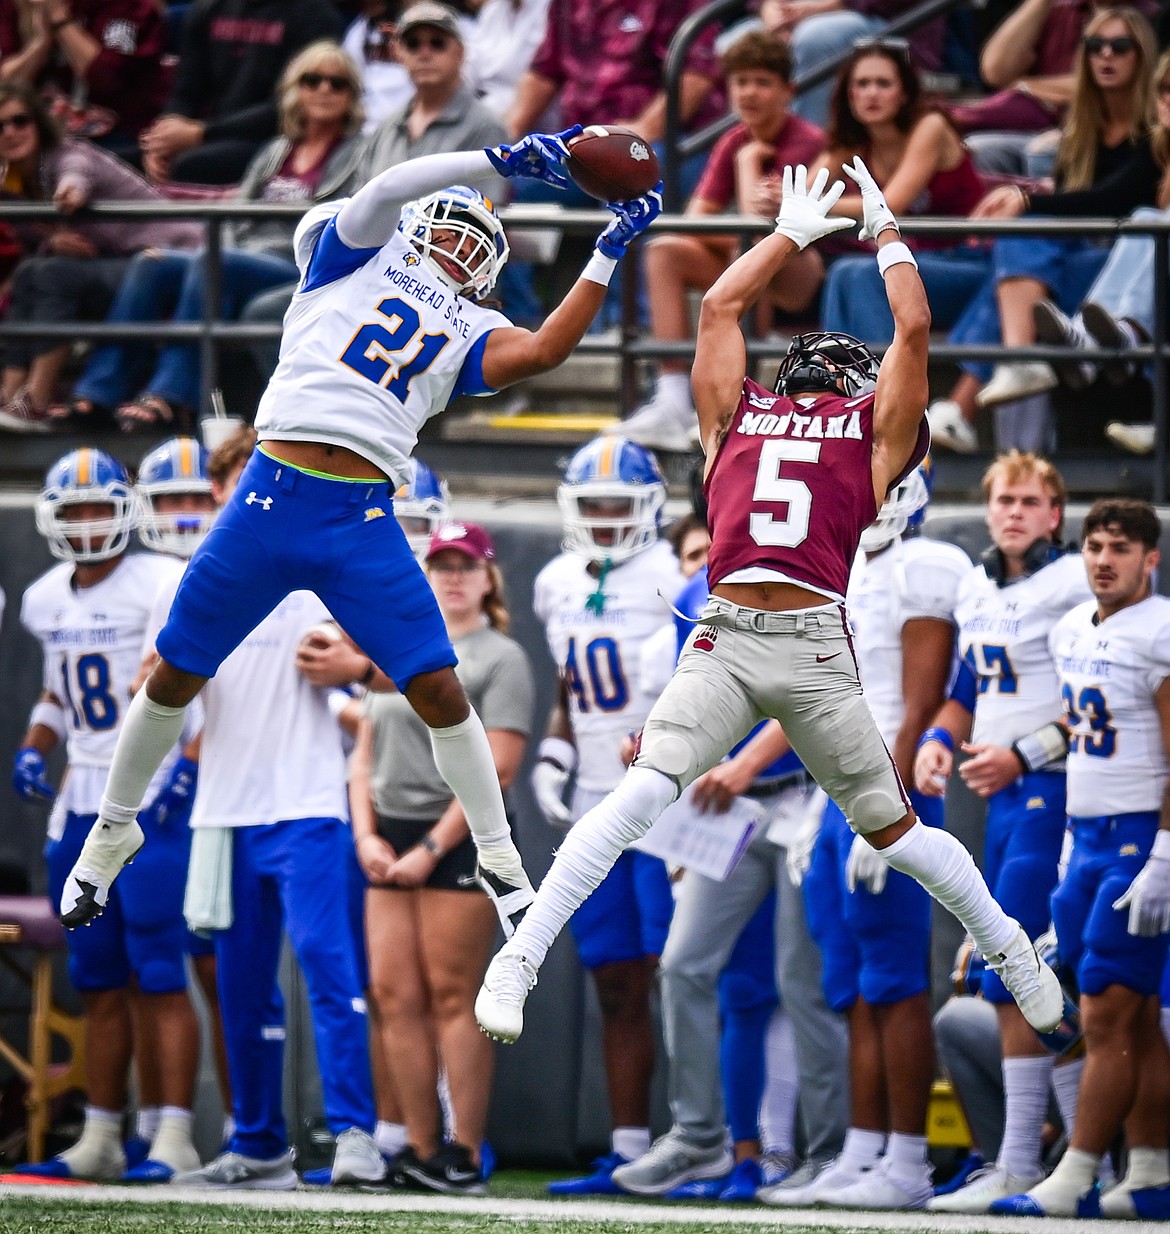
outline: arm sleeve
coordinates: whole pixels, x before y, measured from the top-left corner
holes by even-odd
[[[383,246],[398,227],[401,208],[407,202],[452,184],[458,184],[491,171],[490,161],[482,150],[428,155],[399,164],[377,175],[344,204],[336,216],[336,228],[339,241],[351,249],[364,249]]]
[[[1150,143],[1146,141],[1134,150],[1133,156],[1112,174],[1088,189],[1057,193],[1033,199],[1027,214],[1060,217],[1124,217],[1140,206],[1156,205],[1158,187],[1162,173],[1155,160]]]

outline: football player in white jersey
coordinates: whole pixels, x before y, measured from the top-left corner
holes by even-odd
[[[1152,592],[1162,526],[1153,508],[1143,501],[1103,499],[1092,506],[1082,528],[1082,557],[1094,599],[1076,607],[1059,621],[1049,636],[1067,722],[1067,805],[1073,841],[1067,872],[1050,900],[1062,961],[1076,972],[1086,1049],[1078,1112],[1066,1152],[1052,1174],[1025,1193],[998,1202],[990,1211],[1035,1216],[1098,1216],[1153,1221],[1170,1219],[1170,1163],[1167,1156],[1170,1100],[1170,1054],[1160,1026],[1160,989],[1170,941],[1170,680],[1170,600]],[[1125,1124],[1129,1169],[1123,1181],[1099,1198],[1094,1188],[1099,1161]]]
[[[669,543],[657,537],[667,487],[652,453],[618,436],[603,436],[582,447],[571,459],[558,493],[565,536],[563,553],[545,565],[535,581],[533,609],[545,626],[549,648],[561,678],[561,697],[552,714],[532,781],[537,800],[552,826],[567,827],[605,797],[626,773],[620,754],[624,737],[640,729],[654,700],[639,689],[639,664],[643,645],[660,627],[668,611],[661,596],[675,597],[685,581]],[[581,964],[592,973],[601,1005],[606,1072],[613,1128],[612,1151],[590,1178],[553,1184],[554,1194],[617,1193],[609,1177],[615,1167],[641,1156],[649,1147],[649,1091],[654,1054],[650,993],[673,907],[666,867],[660,858],[631,849],[624,853],[606,879],[571,919]],[[561,796],[574,770],[577,786],[570,807]]]
[[[295,588],[313,589],[362,650],[394,681],[432,730],[437,766],[464,805],[481,860],[481,872],[507,932],[534,896],[510,832],[487,737],[454,672],[455,657],[434,598],[393,514],[393,492],[408,479],[408,461],[422,424],[457,394],[484,394],[556,367],[572,352],[600,308],[617,261],[662,208],[658,192],[611,208],[614,214],[579,280],[536,332],[514,328],[504,316],[477,303],[491,292],[509,251],[495,208],[477,191],[458,184],[490,169],[566,184],[567,140],[577,128],[556,136],[534,134],[509,147],[425,156],[385,170],[348,199],[311,208],[298,226],[293,247],[302,278],[285,318],[280,360],[261,400],[256,421],[260,442],[231,501],[192,560],[157,644],[160,658],[130,707],[96,825],[63,889],[62,919],[70,929],[91,920],[105,905],[113,879],[143,843],[135,817],[150,776],[182,727],[184,708],[245,636]]]
[[[998,902],[1036,939],[1050,924],[1048,897],[1056,884],[1065,823],[1064,743],[1059,739],[1060,687],[1047,639],[1059,618],[1090,595],[1082,562],[1059,544],[1067,494],[1056,467],[1038,456],[1013,450],[994,461],[982,480],[992,545],[963,581],[955,611],[961,654],[968,660],[979,681],[970,739],[961,746],[971,756],[959,771],[967,786],[988,801],[985,848],[985,876]],[[993,973],[983,980],[982,993],[998,1010],[1004,1061],[1005,1127],[998,1162],[959,1190],[929,1201],[932,1211],[985,1212],[993,1201],[1025,1190],[1041,1177],[1040,1142],[1054,1059],[1023,1018],[1001,980]],[[954,746],[969,734],[944,725],[940,718],[923,736],[915,766],[916,787],[926,795],[941,796],[952,769]]]
[[[122,465],[100,451],[84,448],[64,456],[50,470],[36,508],[37,527],[60,562],[30,585],[23,598],[22,622],[44,648],[44,691],[33,709],[14,773],[14,785],[24,797],[52,797],[45,779],[44,755],[65,740],[70,769],[51,815],[46,849],[50,895],[58,895],[97,813],[118,734],[125,719],[153,599],[164,578],[182,570],[178,563],[158,555],[126,555],[139,507]],[[24,1167],[27,1172],[58,1177],[118,1180],[127,1171],[121,1129],[131,1048],[131,996],[139,1000],[140,1052],[152,1057],[157,1070],[162,1112],[148,1156],[167,1170],[190,1169],[199,1163],[189,1136],[199,1031],[187,992],[182,897],[186,868],[186,843],[172,843],[153,800],[141,816],[144,829],[157,837],[151,853],[129,872],[94,929],[68,935],[70,979],[82,996],[85,1015],[87,1113],[81,1140],[51,1161]]]
[[[804,886],[810,931],[822,949],[825,995],[831,1009],[848,1014],[850,1042],[851,1121],[840,1157],[805,1188],[780,1194],[784,1202],[870,1209],[921,1209],[932,1196],[925,1130],[934,1061],[929,988],[931,909],[928,893],[910,877],[893,869],[861,836],[854,836],[838,806],[829,800]],[[970,569],[970,560],[957,546],[918,535],[929,500],[929,459],[894,489],[873,524],[863,532],[846,597],[862,684],[879,729],[905,782],[910,784],[916,745],[944,698],[954,659],[955,630],[952,617],[959,585]],[[943,826],[942,801],[915,793],[910,798],[919,818],[928,826]]]

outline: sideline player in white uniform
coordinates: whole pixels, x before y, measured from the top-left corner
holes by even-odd
[[[970,739],[962,748],[972,755],[959,771],[967,786],[988,801],[985,840],[985,872],[996,901],[1036,939],[1050,923],[1049,897],[1057,881],[1060,852],[1066,826],[1064,748],[1057,722],[1061,716],[1060,687],[1047,639],[1060,617],[1089,596],[1083,564],[1059,543],[1067,491],[1056,467],[1036,455],[1012,451],[995,460],[982,479],[992,545],[964,580],[955,610],[961,650],[980,682]],[[955,1192],[930,1200],[934,1211],[985,1212],[994,1200],[1023,1191],[1042,1176],[1040,1140],[1055,1058],[1031,1030],[999,977],[992,971],[982,979],[981,994],[998,1009],[1003,1059],[1005,1126],[997,1163]],[[917,786],[925,795],[941,796],[953,766],[954,742],[967,734],[937,724],[924,733],[916,764]],[[1061,1080],[1068,1085],[1075,1073],[1068,1070]]]
[[[53,796],[44,779],[44,755],[65,739],[70,767],[51,815],[46,849],[50,896],[58,896],[97,812],[141,656],[151,603],[163,581],[182,572],[179,562],[153,554],[126,555],[139,508],[123,467],[101,451],[83,448],[66,455],[51,468],[36,508],[37,527],[60,562],[27,588],[21,621],[44,647],[44,691],[34,709],[15,765],[14,784],[22,796]],[[186,870],[185,837],[176,842],[151,802],[141,821],[156,840],[149,854],[129,871],[103,917],[92,929],[68,935],[70,978],[85,1008],[87,1111],[81,1140],[56,1158],[26,1168],[29,1173],[110,1181],[120,1179],[126,1169],[121,1128],[131,1050],[131,986],[137,987],[144,1036],[139,1053],[155,1056],[162,1112],[148,1157],[168,1170],[193,1169],[199,1162],[189,1136],[199,1030],[187,992],[182,896]]]
[[[545,626],[548,645],[560,675],[561,689],[532,779],[537,800],[550,823],[562,829],[581,817],[620,782],[626,770],[621,758],[623,738],[643,725],[654,699],[639,689],[639,664],[644,643],[659,630],[668,611],[662,596],[675,597],[684,580],[671,545],[657,535],[667,487],[652,453],[621,437],[603,436],[582,447],[571,459],[558,492],[564,530],[564,552],[547,564],[535,580],[533,610]],[[553,1194],[616,1193],[608,1175],[649,1148],[650,1085],[655,1050],[649,997],[674,906],[667,871],[661,858],[629,849],[570,921],[581,964],[593,975],[602,1014],[604,1056],[613,1129],[611,1152],[594,1176],[551,1185]],[[561,796],[574,769],[577,783],[570,810]]]
[[[658,192],[611,208],[615,215],[577,283],[536,332],[514,328],[504,316],[482,306],[507,258],[508,246],[496,211],[480,192],[451,182],[472,178],[490,169],[563,183],[572,129],[558,136],[532,135],[509,147],[426,156],[383,171],[350,199],[316,206],[300,222],[293,244],[301,281],[286,315],[280,359],[256,413],[260,442],[229,505],[191,562],[157,645],[161,657],[129,709],[98,820],[63,891],[61,917],[69,928],[88,922],[104,907],[113,879],[143,843],[135,817],[149,778],[182,727],[184,708],[245,636],[295,588],[312,589],[361,648],[397,685],[432,730],[436,765],[465,807],[486,885],[507,932],[534,895],[508,825],[489,742],[454,671],[455,657],[434,598],[393,514],[392,493],[408,479],[408,461],[422,424],[458,394],[484,394],[556,367],[572,352],[600,307],[617,261],[662,208]]]
[[[839,807],[829,801],[804,885],[809,927],[823,954],[825,996],[830,1007],[849,1016],[851,1120],[840,1157],[805,1188],[778,1192],[771,1202],[871,1209],[922,1209],[932,1194],[925,1129],[934,1065],[929,992],[931,909],[928,893],[910,877],[890,868],[880,853],[851,831]],[[926,461],[895,488],[873,524],[862,533],[846,596],[862,684],[877,726],[905,783],[910,781],[917,742],[943,700],[954,661],[955,629],[952,616],[960,583],[971,563],[957,546],[917,535],[929,501]],[[920,820],[928,826],[943,826],[942,801],[911,793],[911,802]]]
[[[1050,902],[1062,961],[1076,972],[1086,1049],[1077,1115],[1066,1152],[1052,1174],[1025,1193],[993,1203],[991,1212],[1036,1216],[1096,1216],[1154,1221],[1170,1219],[1170,1124],[1170,1051],[1161,1031],[1159,994],[1170,940],[1170,673],[1170,599],[1152,593],[1162,524],[1147,502],[1103,498],[1088,511],[1082,530],[1082,559],[1095,598],[1066,614],[1051,631],[1050,648],[1057,668],[1068,729],[1067,800],[1073,843],[1067,871]],[[1124,1180],[1099,1198],[1094,1188],[1099,1162],[1124,1124],[1129,1168]]]

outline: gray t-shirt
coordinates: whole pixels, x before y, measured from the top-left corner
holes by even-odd
[[[449,804],[453,795],[435,767],[428,729],[401,693],[370,693],[366,698],[366,713],[373,722],[373,756],[371,791],[375,811],[383,816],[420,821],[438,820]],[[533,674],[526,655],[518,643],[490,628],[484,628],[453,641],[459,660],[457,674],[486,729],[508,730],[530,735],[535,697]]]

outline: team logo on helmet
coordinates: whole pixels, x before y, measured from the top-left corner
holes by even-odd
[[[458,294],[479,300],[490,294],[508,257],[509,248],[502,224],[491,202],[479,190],[458,184],[406,204],[402,212],[399,229],[432,273]],[[447,237],[442,244],[436,239],[441,233]]]
[[[138,502],[124,467],[107,453],[91,448],[81,448],[63,456],[50,468],[34,510],[37,529],[46,540],[53,557],[86,564],[108,560],[125,552],[139,516]]]

